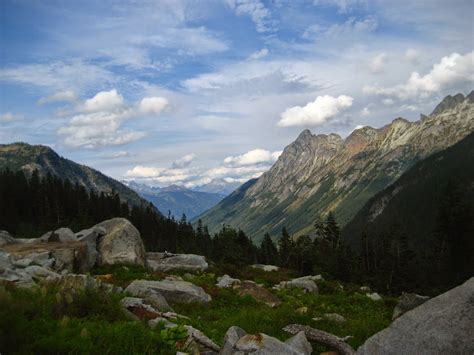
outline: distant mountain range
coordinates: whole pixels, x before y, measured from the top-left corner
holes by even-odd
[[[0,144],[0,170],[10,169],[12,171],[16,171],[20,170],[30,176],[33,171],[37,170],[40,176],[44,176],[48,173],[63,178],[69,179],[73,184],[77,183],[83,186],[88,190],[92,190],[98,193],[110,194],[113,190],[118,193],[122,201],[125,201],[131,205],[142,206],[150,204],[145,199],[141,197],[134,191],[120,182],[112,178],[105,175],[98,171],[87,166],[78,164],[72,161],[59,156],[54,150],[46,146],[40,145],[31,145],[24,143]]]
[[[314,135],[308,130],[303,131],[295,141],[286,147],[276,163],[258,179],[250,180],[214,207],[201,216],[203,223],[208,225],[211,231],[215,231],[224,223],[228,225],[241,228],[258,240],[262,238],[265,232],[279,234],[283,226],[287,227],[291,233],[299,235],[312,233],[314,220],[319,216],[324,216],[330,211],[334,212],[339,223],[344,227],[372,197],[389,186],[417,162],[460,141],[474,130],[474,91],[465,97],[461,94],[446,97],[429,116],[422,115],[419,121],[410,122],[402,118],[397,118],[391,123],[381,128],[364,127],[353,132],[345,139],[336,134],[324,135]]]
[[[177,219],[181,218],[184,213],[189,221],[207,210],[213,207],[226,196],[225,194],[192,190],[182,186],[174,185],[162,188],[158,187],[151,187],[147,185],[138,183],[134,181],[124,181],[122,182],[142,196],[142,197],[151,202],[165,215],[169,213]],[[212,190],[216,187],[211,185],[208,189]],[[225,185],[220,185],[220,187],[225,188]],[[224,189],[215,189],[219,191]]]

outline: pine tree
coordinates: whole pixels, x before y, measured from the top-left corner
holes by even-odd
[[[284,226],[282,229],[282,233],[281,237],[278,242],[279,260],[279,262],[280,266],[287,267],[289,264],[290,259],[293,249],[293,242],[286,228]]]

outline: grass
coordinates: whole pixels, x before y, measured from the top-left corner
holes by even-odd
[[[90,354],[173,354],[177,351],[166,340],[167,333],[161,329],[151,330],[144,323],[127,320],[119,304],[120,295],[105,295],[94,292],[85,292],[68,301],[54,289],[25,290],[12,288],[0,291],[0,353],[11,354],[41,354],[45,353]]]

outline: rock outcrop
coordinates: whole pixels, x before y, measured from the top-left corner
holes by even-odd
[[[388,355],[403,354],[474,354],[473,334],[474,324],[474,277],[463,284],[445,293],[427,301],[418,307],[404,314],[398,318],[387,328],[371,337],[358,349],[357,354],[384,354]]]
[[[164,253],[146,253],[147,262],[150,269],[154,271],[167,272],[179,271],[192,272],[201,272],[207,270],[209,266],[204,256],[192,254],[171,254],[166,252]]]
[[[210,302],[211,298],[203,289],[189,282],[183,281],[172,281],[166,280],[160,281],[136,280],[127,288],[129,291],[133,290],[137,290],[135,294],[148,294],[152,295],[155,292],[163,296],[168,303],[206,303]]]
[[[95,227],[104,228],[106,233],[106,234],[100,237],[97,245],[97,249],[99,254],[98,263],[100,265],[129,264],[139,265],[144,267],[146,263],[145,248],[139,232],[127,219],[121,218],[114,218],[97,224]]]

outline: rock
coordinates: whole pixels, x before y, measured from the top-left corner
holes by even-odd
[[[103,227],[107,233],[99,238],[97,249],[99,254],[98,263],[100,265],[127,264],[133,264],[142,266],[146,266],[145,253],[145,249],[139,232],[127,219],[121,218],[115,218],[99,223],[94,227]]]
[[[191,342],[197,343],[199,350],[199,354],[211,350],[209,351],[220,352],[220,347],[216,344],[201,331],[191,326],[185,326],[188,332],[188,339],[185,348],[188,348]]]
[[[132,284],[134,289],[147,289],[152,290],[160,294],[170,303],[208,303],[212,297],[205,293],[203,289],[189,282],[183,281],[169,281],[165,280],[161,281],[135,280],[127,289],[128,291]]]
[[[14,237],[11,236],[7,231],[1,230],[0,231],[0,247],[1,247],[7,244],[11,244],[16,242]]]
[[[33,262],[32,260],[28,258],[23,258],[25,259],[20,259],[12,261],[15,268],[25,268],[31,265]]]
[[[56,230],[48,232],[42,235],[39,239],[39,241],[44,242],[72,242],[77,241],[77,239],[71,229],[67,228],[60,228]]]
[[[299,314],[307,314],[308,312],[308,307],[301,307],[295,310],[295,312]]]
[[[427,301],[421,305],[397,318],[389,327],[371,337],[358,349],[357,354],[474,354],[473,334],[474,324],[474,277],[463,284]]]
[[[1,250],[0,251],[0,274],[4,271],[9,270],[14,268],[13,261],[11,256],[8,252]]]
[[[290,345],[283,342],[273,337],[269,336],[265,334],[259,333],[260,334],[251,335],[247,334],[240,338],[236,343],[234,347],[236,351],[232,354],[239,354],[238,351],[240,351],[244,354],[260,354],[258,355],[270,354],[302,355],[302,353],[294,348]]]
[[[141,320],[148,320],[155,319],[160,316],[160,312],[150,305],[146,303],[143,299],[139,298],[131,297],[124,297],[120,302],[121,306],[126,310],[131,313],[136,317]]]
[[[74,292],[72,293],[82,292],[88,290],[99,291],[109,293],[114,292],[114,293],[123,291],[122,289],[113,285],[101,282],[100,280],[97,280],[89,275],[77,274],[67,274],[62,276],[55,282],[61,291]]]
[[[224,338],[224,344],[220,352],[219,351],[219,355],[231,355],[235,353],[234,347],[238,340],[247,334],[244,330],[236,326],[231,326],[227,331]]]
[[[310,355],[313,351],[312,347],[310,343],[307,339],[305,334],[302,330],[294,336],[286,340],[285,343],[298,352],[298,353],[306,355]]]
[[[288,288],[298,288],[304,290],[304,292],[309,293],[317,294],[319,293],[319,289],[317,285],[314,281],[315,276],[307,276],[288,281],[284,281],[277,285],[276,287],[277,289]]]
[[[365,295],[374,301],[381,301],[382,299],[382,297],[377,293],[373,293],[369,294],[369,293]]]
[[[156,290],[151,287],[146,280],[136,280],[129,284],[125,291],[134,296],[144,298],[146,302],[154,307],[159,310],[165,312],[172,310],[165,298]]]
[[[148,325],[151,329],[155,329],[158,325],[158,324],[162,323],[166,329],[173,328],[177,326],[178,325],[174,323],[169,321],[168,319],[162,317],[158,317],[148,321]]]
[[[280,299],[265,288],[257,285],[256,283],[252,281],[247,280],[242,282],[238,290],[239,295],[244,296],[249,295],[258,301],[264,302],[266,304],[271,307],[276,307],[282,303]]]
[[[88,229],[81,231],[75,234],[76,238],[80,241],[84,242],[87,246],[88,251],[87,256],[87,264],[90,269],[96,264],[98,256],[97,245],[98,238],[106,234],[105,228],[101,227],[93,227]]]
[[[370,290],[370,287],[366,286],[362,286],[361,288],[360,286],[360,291],[363,292],[370,292],[371,288]]]
[[[49,251],[45,251],[43,252],[35,252],[31,253],[26,256],[27,259],[31,259],[33,264],[36,265],[48,268],[52,268],[55,262],[55,259],[50,257],[50,253]]]
[[[273,265],[255,264],[251,266],[253,268],[262,270],[266,272],[278,271],[280,268],[277,266]]]
[[[398,302],[394,310],[392,318],[393,320],[397,318],[403,314],[419,306],[431,298],[427,296],[421,296],[416,294],[410,293],[402,293]]]
[[[324,318],[325,318],[330,321],[332,321],[338,323],[343,323],[347,321],[345,317],[339,314],[335,313],[326,313],[325,315],[324,313]]]
[[[167,272],[179,271],[194,272],[200,272],[204,271],[208,269],[208,264],[204,256],[192,254],[179,254],[157,253],[146,253],[147,261],[149,268],[154,271]]]
[[[217,280],[216,286],[219,288],[230,288],[235,285],[240,285],[241,283],[242,282],[238,279],[232,278],[228,275],[223,275],[222,277],[218,277]]]
[[[62,276],[53,271],[47,269],[43,267],[35,265],[33,265],[26,268],[25,267],[25,272],[29,274],[35,281],[43,280],[55,280],[61,277]]]

